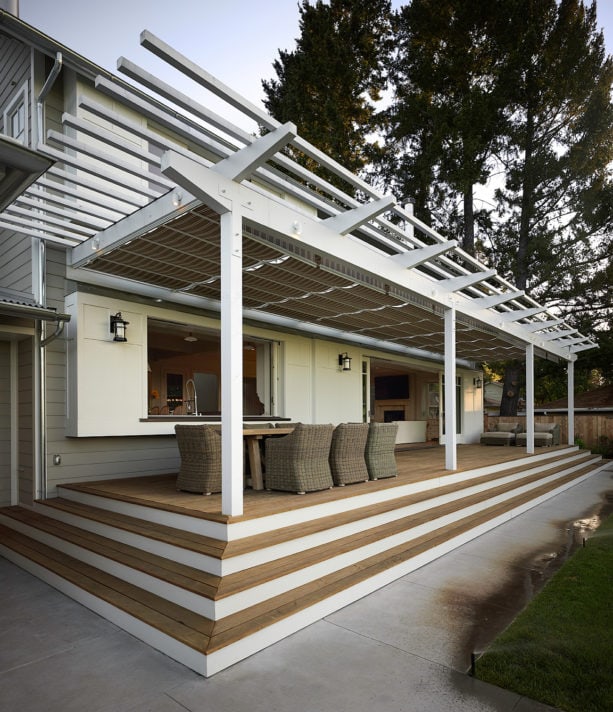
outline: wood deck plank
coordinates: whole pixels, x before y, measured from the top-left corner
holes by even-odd
[[[298,495],[292,493],[244,490],[244,515],[232,517],[221,514],[221,495],[204,496],[178,492],[175,486],[177,474],[159,475],[60,485],[67,489],[101,496],[212,521],[229,523],[247,521],[282,512],[290,512],[316,504],[331,502],[447,475],[496,464],[512,463],[508,467],[523,467],[522,460],[530,456],[524,451],[514,447],[467,445],[459,445],[458,450],[458,469],[453,472],[445,469],[445,456],[443,447],[396,452],[399,477],[361,483]],[[549,454],[565,450],[567,445],[540,449]]]
[[[466,508],[512,491],[518,487],[524,486],[538,481],[552,472],[534,474],[491,489],[456,499],[411,515],[320,545],[296,554],[290,555],[247,570],[224,576],[220,584],[217,597],[221,598],[232,595],[258,584],[262,584],[336,556],[349,552],[429,522],[433,522],[457,510]],[[579,477],[591,469],[589,467],[572,474],[572,479]],[[402,498],[411,501],[413,497]],[[275,543],[277,539],[275,531]]]

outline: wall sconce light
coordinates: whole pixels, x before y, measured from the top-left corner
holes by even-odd
[[[482,381],[480,377],[478,377],[473,379],[473,383],[476,389],[481,389],[482,387]]]
[[[348,356],[347,352],[338,355],[338,360],[339,370],[344,371],[351,371],[351,357]]]
[[[110,333],[114,334],[113,341],[120,342],[127,342],[126,333],[126,326],[130,323],[122,318],[121,311],[116,314],[110,316]]]

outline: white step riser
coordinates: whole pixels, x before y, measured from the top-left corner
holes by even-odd
[[[278,641],[416,569],[539,504],[595,474],[603,467],[557,488],[540,497],[501,515],[401,564],[322,601],[317,604],[218,651],[206,656],[180,643],[124,612],[86,592],[39,565],[0,544],[0,553],[10,560],[145,642],[202,675],[210,676]]]
[[[562,450],[543,452],[519,460],[457,473],[452,473],[430,480],[408,484],[383,490],[376,490],[339,501],[317,504],[288,512],[231,524],[228,527],[196,518],[132,504],[132,509],[123,502],[109,498],[90,495],[57,486],[61,497],[78,502],[177,528],[223,540],[233,541],[292,525],[308,522],[324,517],[395,499],[407,495],[418,493],[435,487],[462,482],[490,473],[497,473],[523,465],[528,465],[567,454],[571,455],[577,452],[578,448],[573,446]]]
[[[121,580],[148,591],[153,594],[184,607],[210,619],[214,619],[215,612],[213,601],[162,580],[79,546],[22,522],[0,515],[0,522],[18,532],[52,548],[100,570]]]
[[[319,602],[315,605],[280,621],[252,635],[207,656],[207,671],[210,676],[283,639],[303,628],[323,618],[432,561],[479,536],[589,477],[594,473],[589,473],[546,494],[441,544],[419,555],[354,586]]]
[[[69,489],[58,485],[58,496],[68,500],[102,509],[123,515],[135,517],[149,522],[158,524],[225,541],[226,537],[226,525],[204,519],[130,503],[99,495],[95,495]]]
[[[86,607],[152,647],[196,672],[201,675],[207,676],[207,661],[205,655],[185,645],[138,619],[75,585],[51,571],[27,558],[0,544],[0,554],[12,562]]]
[[[131,584],[142,588],[212,620],[218,620],[315,580],[387,550],[409,542],[418,537],[477,513],[488,507],[502,503],[521,493],[527,492],[547,482],[551,482],[566,474],[583,466],[577,465],[554,475],[487,500],[385,538],[276,579],[215,602],[103,556],[43,531],[16,521],[13,528],[30,537]],[[0,518],[10,526],[10,518]],[[327,541],[337,538],[329,535]]]
[[[226,559],[222,563],[223,575],[238,572],[251,567],[267,563],[326,543],[330,541],[348,536],[395,521],[399,519],[417,514],[437,506],[505,484],[519,478],[517,474],[490,481],[484,485],[478,485],[396,509],[303,537],[267,547],[254,552]],[[590,463],[583,462],[553,475],[555,477],[583,468]],[[522,473],[522,477],[547,470],[547,465]]]
[[[454,512],[371,543],[297,571],[250,588],[238,594],[224,598],[217,602],[216,609],[218,620],[280,594],[306,584],[400,545],[408,543],[421,536],[454,523],[479,512],[491,506],[497,505],[549,482],[553,482],[565,474],[583,467],[577,466],[539,481],[485,501]],[[529,508],[535,505],[529,504]]]
[[[475,493],[483,488],[474,486],[457,493],[453,493],[362,520],[260,550],[224,561],[213,560],[214,566],[210,566],[211,560],[188,551],[151,540],[89,520],[50,507],[38,506],[47,514],[67,523],[84,528],[95,533],[170,559],[218,575],[226,575],[266,563],[316,547],[331,541],[355,534],[421,512],[426,509]],[[207,617],[218,619],[266,599],[270,590],[276,588],[270,596],[287,588],[278,589],[276,580],[265,586],[255,598],[252,590],[234,597],[227,598],[207,608]],[[302,573],[289,576],[287,581],[289,588],[301,585],[309,580]],[[331,568],[329,564],[323,574],[320,565],[314,572],[313,579],[349,564],[342,564]],[[549,477],[545,482],[585,466],[585,461]],[[405,533],[400,541],[390,542],[388,548],[426,532],[419,528],[419,533]],[[488,483],[488,489],[510,481],[518,475],[511,475]],[[442,526],[467,515],[467,510],[449,517]],[[497,499],[476,506],[472,511],[477,511],[501,500]],[[350,564],[367,557],[370,553],[358,556],[353,552]],[[505,495],[504,500],[526,489],[521,489]],[[547,468],[543,466],[529,471],[525,475]],[[173,597],[173,600],[181,605],[185,605]],[[122,576],[126,580],[135,581]],[[540,481],[531,487],[539,485]]]
[[[215,575],[221,575],[221,560],[157,540],[153,539],[76,514],[51,506],[46,506],[44,501],[35,503],[34,507],[36,511],[58,521],[80,528],[84,530],[168,559]]]

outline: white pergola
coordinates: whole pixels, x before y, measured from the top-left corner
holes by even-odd
[[[534,452],[534,356],[553,358],[568,363],[569,414],[573,403],[573,366],[577,353],[596,345],[495,272],[426,225],[391,196],[382,194],[301,138],[292,123],[282,125],[146,30],[140,43],[173,68],[242,113],[264,132],[249,133],[122,57],[117,68],[139,87],[105,74],[63,48],[61,62],[91,76],[100,98],[88,93],[78,97],[78,111],[62,115],[63,131],[40,132],[37,150],[56,163],[0,215],[0,227],[67,247],[68,278],[221,313],[222,383],[222,511],[230,516],[242,514],[242,323],[246,319],[396,352],[444,361],[445,393],[446,468],[456,469],[456,364],[522,356],[526,360],[528,452]],[[302,166],[299,158],[306,157],[337,177],[343,190]],[[123,108],[112,110],[102,96]],[[569,415],[569,442],[575,440]],[[100,118],[114,131],[100,127]]]

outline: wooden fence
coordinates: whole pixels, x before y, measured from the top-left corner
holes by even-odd
[[[574,422],[575,438],[581,440],[587,447],[592,449],[597,448],[609,457],[613,457],[613,412],[607,413],[580,413],[575,413]],[[560,414],[535,415],[535,423],[560,423],[561,443],[568,443],[568,416],[565,412]],[[526,416],[490,416],[485,413],[484,418],[485,431],[492,430],[497,422],[516,422],[525,427]]]

